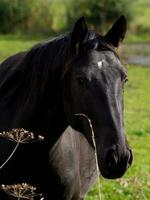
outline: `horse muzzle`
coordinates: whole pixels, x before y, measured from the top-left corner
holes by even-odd
[[[132,163],[133,157],[131,149],[127,148],[127,149],[124,154],[116,148],[110,148],[106,153],[104,158],[103,159],[103,164],[99,163],[100,171],[103,177],[109,179],[113,179],[122,177],[126,171],[131,165]]]

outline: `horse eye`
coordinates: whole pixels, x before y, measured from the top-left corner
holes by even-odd
[[[128,80],[128,77],[126,76],[123,77],[123,81],[125,84]]]
[[[121,78],[124,83],[126,83],[128,81],[128,77],[126,73],[122,73],[122,77]]]
[[[128,82],[128,78],[127,76],[124,80],[124,83]]]

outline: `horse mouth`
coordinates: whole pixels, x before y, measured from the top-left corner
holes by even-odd
[[[109,171],[105,170],[101,170],[101,174],[104,178],[109,179],[114,179],[121,178],[125,173],[130,166],[130,164],[129,166],[128,163],[126,168],[121,168],[117,167],[116,169]]]
[[[127,154],[125,157],[119,160],[115,157],[113,159],[113,163],[112,160],[105,162],[104,161],[104,165],[100,165],[99,163],[99,168],[102,176],[107,179],[113,179],[120,178],[124,175],[127,170],[131,165],[133,160],[133,157],[131,149],[128,149]]]

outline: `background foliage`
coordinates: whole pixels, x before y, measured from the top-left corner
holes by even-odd
[[[20,1],[18,0],[11,0],[13,1],[7,0],[0,0],[0,21],[1,23],[0,28],[0,32],[3,33],[8,33],[14,31],[18,30],[16,29],[21,29],[22,23],[26,23],[24,22],[27,21],[27,20],[31,12],[31,7],[30,9],[29,1],[27,0]]]
[[[60,32],[70,28],[76,19],[84,15],[87,19],[91,27],[95,26],[98,30],[101,27],[105,27],[119,16],[122,14],[126,15],[130,20],[131,16],[130,8],[129,4],[130,0],[91,0],[46,0],[4,0],[0,0],[0,18],[1,24],[0,29],[0,33],[8,33],[17,31],[31,33],[41,32],[46,34],[50,32]]]

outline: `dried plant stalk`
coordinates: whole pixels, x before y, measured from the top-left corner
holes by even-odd
[[[93,145],[95,149],[94,148],[95,152],[94,150],[95,155],[95,159],[96,169],[98,180],[98,191],[99,189],[98,195],[98,199],[101,200],[102,200],[101,186],[100,179],[100,173],[98,163],[97,148],[95,140],[95,135],[91,120],[88,116],[82,113],[78,113],[74,115],[77,116],[81,116],[87,119],[91,130],[91,132],[92,136],[91,134]]]
[[[18,200],[23,199],[34,200],[34,197],[38,197],[42,200],[44,200],[44,197],[43,199],[42,194],[40,194],[36,193],[36,187],[34,187],[26,183],[21,183],[23,184],[7,185],[1,185],[1,190],[2,190],[9,195],[17,198]]]

